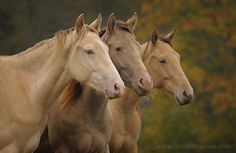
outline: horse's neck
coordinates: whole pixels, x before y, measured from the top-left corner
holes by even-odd
[[[48,58],[45,58],[51,56],[52,52],[53,45],[52,41],[55,41],[53,40],[48,40],[47,44],[43,44],[43,42],[39,42],[41,43],[35,45],[35,46],[28,49],[27,50],[13,56],[12,55],[12,59],[10,55],[9,61],[11,62],[11,66],[15,69],[21,72],[30,74],[34,74],[40,72]],[[48,48],[48,49],[46,48],[47,46]]]
[[[122,110],[126,112],[128,111],[132,111],[137,110],[135,109],[140,106],[138,106],[138,101],[143,97],[138,96],[133,89],[128,88],[126,87],[124,94],[121,98],[115,99],[110,101],[115,104],[111,104],[114,105],[116,105],[122,109]],[[145,42],[147,43],[142,44],[140,52],[141,57],[145,56],[145,52],[150,49],[149,44],[149,42]]]
[[[140,97],[136,94],[134,90],[127,87],[126,86],[125,91],[121,98],[116,99],[109,101],[113,104],[111,105],[115,105],[116,107],[121,109],[122,111],[127,112],[136,110],[137,105],[138,107],[138,102],[141,97]]]
[[[12,61],[12,66],[20,75],[26,90],[29,94],[33,103],[37,103],[41,106],[48,108],[60,93],[70,79],[70,77],[65,69],[67,57],[65,55],[64,57],[59,54],[61,54],[57,47],[56,42],[56,38],[52,38],[39,46],[32,47],[31,50],[27,51],[24,53],[20,53],[19,55],[13,56]]]
[[[143,62],[145,62],[146,56],[148,56],[147,52],[148,53],[150,53],[151,48],[150,41],[143,43],[141,46],[140,54],[142,58]]]
[[[103,114],[107,107],[107,104],[108,100],[102,92],[98,92],[98,91],[86,85],[84,85],[83,90],[81,96],[78,101],[78,103],[79,107],[83,107],[86,111],[86,113],[91,114],[95,116],[98,116]]]

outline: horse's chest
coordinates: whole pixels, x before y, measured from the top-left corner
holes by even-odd
[[[115,136],[115,138],[116,139],[112,138],[109,143],[110,152],[123,153],[129,153],[133,151],[131,151],[134,146],[137,145],[137,141],[130,135],[122,136],[123,135],[119,135]]]
[[[111,138],[109,143],[110,151],[113,152],[121,153],[126,152],[130,152],[130,151],[137,143],[138,139],[140,135],[141,127],[141,121],[139,115],[135,112],[133,112],[129,114],[117,114],[116,117],[113,117],[113,129]],[[114,114],[113,112],[113,116],[115,116]]]
[[[77,147],[77,151],[80,152],[89,152],[87,153],[93,152],[97,152],[99,153],[103,151],[103,149],[104,151],[107,145],[108,145],[109,137],[107,134],[101,133],[97,132],[99,133],[84,133],[84,134],[80,136],[79,140],[78,140],[76,145]]]
[[[109,140],[112,132],[111,119],[110,117],[106,118],[105,116],[103,120],[94,119],[96,120],[89,119],[85,117],[81,117],[79,120],[78,118],[76,123],[75,121],[76,127],[74,128],[70,128],[69,133],[71,134],[67,134],[67,138],[73,146],[68,146],[68,148],[72,148],[76,147],[75,150],[79,153],[85,153],[83,152],[91,153],[95,152],[100,153],[104,153],[103,152],[108,145]],[[72,136],[76,134],[76,136]]]
[[[137,140],[140,134],[141,130],[141,120],[139,116],[136,112],[133,112],[129,114],[117,114],[117,115],[113,117],[113,134],[114,134],[121,137],[125,137],[127,136],[136,140]]]

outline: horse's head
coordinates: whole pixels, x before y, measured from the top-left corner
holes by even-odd
[[[71,51],[68,58],[69,58],[68,65],[68,70],[75,79],[82,83],[85,83],[90,86],[96,89],[96,90],[105,92],[106,96],[109,98],[115,98],[121,96],[124,88],[124,84],[119,75],[119,74],[113,64],[108,53],[108,48],[106,44],[99,38],[98,33],[102,20],[101,15],[99,15],[97,19],[89,25],[85,25],[84,20],[84,16],[80,15],[77,20],[74,28],[70,33],[66,41],[66,45],[71,48]]]
[[[125,85],[134,89],[138,95],[143,95],[147,93],[151,90],[152,86],[152,81],[141,59],[140,52],[141,47],[139,43],[139,42],[136,41],[133,31],[135,27],[137,21],[137,17],[136,12],[133,17],[129,19],[125,22],[121,21],[117,21],[115,16],[112,13],[108,21],[107,26],[104,30],[102,34],[102,40],[108,45],[109,49],[109,53],[112,60],[114,64],[121,76],[121,77],[125,83]]]
[[[193,100],[194,96],[193,90],[185,74],[182,69],[180,62],[180,56],[173,48],[171,44],[171,41],[174,36],[175,30],[173,30],[168,34],[162,37],[158,36],[157,30],[155,30],[152,34],[151,40],[147,45],[145,50],[143,54],[143,58],[144,62],[147,67],[149,73],[153,79],[153,83],[156,88],[164,89],[169,92],[175,96],[177,101],[180,105],[184,105],[189,103]]]

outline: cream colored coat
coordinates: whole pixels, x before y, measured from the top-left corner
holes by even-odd
[[[181,67],[180,62],[179,54],[172,48],[171,41],[174,35],[174,31],[168,34],[164,37],[158,37],[157,31],[154,31],[152,35],[151,41],[142,45],[141,54],[144,63],[149,73],[153,80],[154,88],[157,88],[165,90],[175,96],[177,100],[180,105],[184,105],[190,103],[193,98],[193,90]],[[113,119],[113,126],[112,135],[109,143],[110,153],[138,153],[138,148],[137,144],[141,131],[141,117],[140,110],[138,102],[141,97],[137,96],[133,90],[126,88],[123,97],[109,101],[109,106],[111,110]]]
[[[40,137],[45,127],[47,121],[46,114],[49,109],[64,88],[71,80],[75,79],[81,83],[85,82],[90,86],[104,92],[104,90],[109,91],[108,96],[113,95],[114,93],[114,84],[117,83],[122,92],[124,85],[108,54],[108,48],[95,33],[90,31],[97,26],[97,21],[89,28],[84,23],[84,18],[82,14],[77,20],[75,28],[65,31],[61,31],[53,38],[42,42],[24,52],[14,56],[10,56],[0,57],[0,111],[0,153],[32,153],[36,148],[39,142]],[[91,57],[91,50],[95,55]]]

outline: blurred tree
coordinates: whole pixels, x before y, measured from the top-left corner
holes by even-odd
[[[141,7],[142,15],[139,19],[139,28],[137,34],[140,40],[147,40],[150,35],[152,30],[157,27],[164,32],[174,27],[177,27],[177,34],[174,43],[175,48],[180,52],[183,66],[186,73],[195,90],[195,102],[189,106],[183,108],[169,103],[170,99],[166,98],[161,94],[156,94],[153,99],[152,107],[145,108],[143,120],[144,124],[140,142],[140,148],[141,152],[156,152],[158,151],[171,153],[179,150],[158,148],[155,144],[168,144],[172,145],[183,144],[229,144],[235,147],[236,141],[235,135],[236,123],[234,120],[236,116],[236,97],[234,89],[236,84],[236,73],[235,69],[236,61],[236,42],[235,35],[236,13],[235,15],[236,2],[228,0],[201,0],[197,1],[193,0],[181,0],[177,1],[163,0],[147,0],[142,3]],[[141,148],[149,149],[145,147],[147,143],[152,146],[150,150],[145,150]],[[205,152],[213,152],[216,150],[199,150]],[[233,152],[233,149],[230,149],[225,151]],[[183,151],[189,152],[189,150],[180,150]],[[156,118],[149,117],[156,116]]]
[[[37,42],[52,36],[58,30],[67,28],[72,27],[75,22],[76,18],[82,13],[86,14],[85,15],[86,22],[89,23],[97,17],[98,13],[101,13],[103,17],[103,25],[106,25],[106,20],[113,11],[116,14],[118,18],[125,19],[132,16],[134,11],[138,8],[139,3],[133,3],[131,8],[130,9],[131,3],[126,1],[112,0],[114,1],[106,0],[43,0],[37,1],[39,0],[0,0],[0,54],[5,55],[11,55],[22,51],[33,45]],[[137,0],[132,0],[134,2]]]

